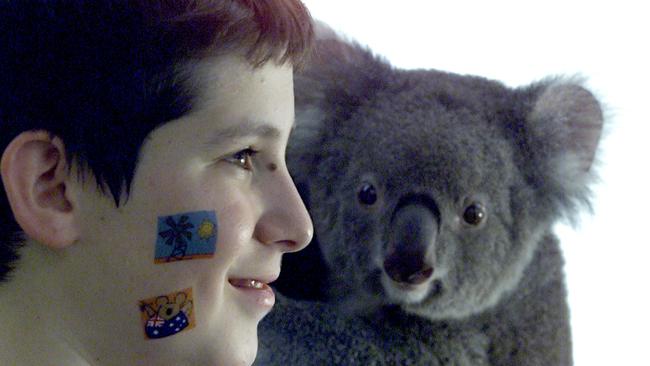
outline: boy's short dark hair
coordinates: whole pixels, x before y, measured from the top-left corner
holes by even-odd
[[[91,172],[102,192],[112,195],[117,207],[128,196],[140,149],[147,135],[162,124],[178,118],[189,111],[195,90],[191,90],[182,70],[191,60],[233,52],[242,52],[253,66],[259,66],[270,60],[300,64],[310,47],[313,34],[311,18],[300,0],[113,0],[60,1],[12,0],[0,2],[0,153],[22,131],[44,130],[63,140],[69,165],[74,162],[82,172]],[[3,187],[0,193],[0,281],[5,278],[17,256],[16,250],[22,241],[20,228],[14,218]]]

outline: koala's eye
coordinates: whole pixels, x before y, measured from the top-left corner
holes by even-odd
[[[463,216],[464,221],[468,224],[473,226],[477,226],[484,221],[486,217],[486,213],[485,209],[482,204],[475,202],[466,207]]]
[[[372,184],[368,183],[364,183],[361,188],[358,194],[358,198],[361,203],[367,205],[373,205],[377,200],[377,193],[375,188]]]

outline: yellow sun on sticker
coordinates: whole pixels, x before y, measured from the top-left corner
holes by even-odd
[[[204,219],[199,225],[198,230],[198,234],[199,238],[203,240],[207,240],[209,239],[215,235],[215,224],[211,221],[208,219]]]

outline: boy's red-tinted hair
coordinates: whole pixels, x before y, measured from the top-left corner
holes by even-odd
[[[147,135],[160,125],[180,117],[189,111],[194,93],[181,70],[193,60],[234,52],[243,53],[252,66],[259,66],[271,60],[280,63],[300,64],[310,50],[313,36],[312,22],[307,10],[299,0],[62,0],[36,1],[10,0],[0,2],[0,129],[0,152],[4,150],[13,138],[26,130],[45,130],[64,141],[68,163],[74,162],[92,175],[103,192],[112,196],[117,206],[128,196],[140,148]],[[10,263],[17,258],[16,248],[20,243],[20,229],[15,221],[3,188],[0,192],[0,281],[8,272]]]
[[[304,6],[298,1],[276,0],[199,1],[193,0],[182,0],[178,1],[161,1],[157,2],[141,1],[141,5],[152,21],[157,22],[187,48],[188,54],[197,56],[196,51],[214,54],[242,51],[253,65],[258,66],[272,59],[280,63],[291,61],[295,66],[300,64],[310,48],[313,36],[312,23]]]

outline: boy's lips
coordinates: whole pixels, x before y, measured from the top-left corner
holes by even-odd
[[[228,280],[231,285],[240,291],[247,303],[258,311],[261,310],[264,314],[272,308],[275,302],[275,295],[269,284],[275,280],[279,276],[261,276],[256,278],[231,278]]]
[[[271,274],[245,275],[242,276],[238,275],[234,275],[227,277],[230,284],[236,287],[252,288],[256,288],[258,289],[268,285],[273,282],[279,277],[279,273],[269,273]]]
[[[229,281],[233,286],[237,287],[255,289],[263,289],[266,285],[268,288],[268,283],[265,282],[261,280],[249,279],[230,279]]]

